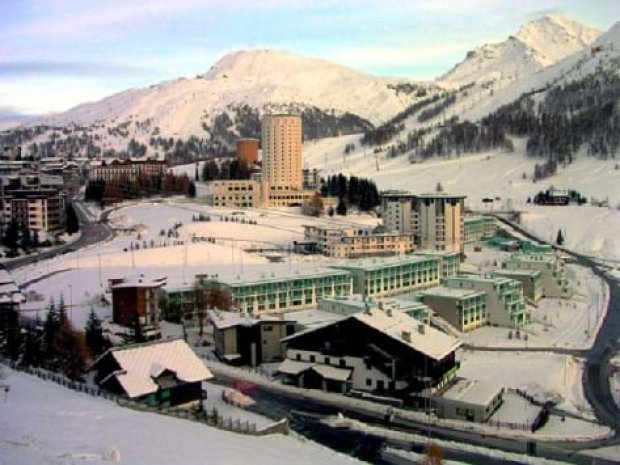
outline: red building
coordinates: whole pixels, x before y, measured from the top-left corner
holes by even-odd
[[[158,326],[159,318],[158,289],[166,283],[166,278],[148,279],[141,275],[136,278],[109,279],[110,288],[112,295],[112,303],[113,323],[128,328],[134,328],[137,320],[147,339],[158,338],[160,334]]]

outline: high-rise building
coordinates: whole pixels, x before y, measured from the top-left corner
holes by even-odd
[[[464,195],[449,195],[444,193],[426,194],[414,194],[403,192],[388,192],[382,194],[382,204],[385,228],[389,231],[396,231],[406,234],[412,234],[416,245],[421,249],[462,252],[464,237],[463,231]]]
[[[263,182],[267,183],[271,190],[302,190],[303,186],[302,169],[302,124],[301,117],[297,115],[274,114],[262,116],[262,158]]]

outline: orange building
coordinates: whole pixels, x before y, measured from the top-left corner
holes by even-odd
[[[236,147],[237,159],[240,164],[250,167],[258,161],[258,154],[259,140],[252,138],[245,138],[241,139],[238,139]]]

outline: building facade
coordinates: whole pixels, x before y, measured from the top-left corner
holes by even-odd
[[[261,121],[261,135],[263,182],[267,183],[270,189],[276,190],[288,189],[303,190],[302,167],[302,121],[300,115],[274,114],[272,115],[264,115]]]
[[[435,410],[439,418],[469,421],[479,423],[485,423],[501,405],[505,388],[495,383],[490,383],[461,378],[457,378],[443,390],[440,395],[432,397]]]
[[[212,181],[210,184],[211,193],[210,194],[210,203],[214,206],[227,207],[256,208],[261,206],[262,200],[260,183],[252,180],[227,180],[225,181]]]
[[[355,293],[371,297],[377,297],[392,296],[440,285],[441,279],[441,264],[439,258],[430,256],[406,255],[404,256],[369,259],[362,259],[350,260],[331,267],[349,271],[353,277]]]
[[[520,327],[530,322],[530,315],[526,308],[523,293],[523,286],[519,281],[502,277],[494,277],[491,275],[458,275],[460,276],[449,278],[444,281],[444,285],[449,288],[456,289],[467,289],[480,291],[485,293],[486,299],[486,309],[488,316],[488,320],[491,325],[510,327]]]
[[[263,313],[275,313],[316,308],[319,300],[325,297],[352,295],[353,291],[353,279],[350,273],[342,270],[325,268],[316,270],[301,270],[292,273],[275,275],[239,276],[234,279],[214,278],[204,278],[205,283],[211,282],[219,285],[230,293],[233,298],[234,306],[240,311],[258,314]]]
[[[465,196],[442,194],[414,194],[403,192],[386,192],[381,194],[384,223],[387,230],[413,235],[415,244],[420,249],[458,252],[462,254],[464,237],[463,226],[464,202]]]
[[[464,243],[468,244],[489,239],[495,236],[498,228],[496,219],[489,216],[470,216],[464,218],[463,222],[464,228]]]
[[[208,318],[213,328],[214,347],[216,355],[221,359],[229,363],[241,365],[257,366],[262,363],[269,363],[283,360],[285,354],[281,340],[295,332],[296,322],[285,318],[283,314],[278,317],[266,316],[253,317],[247,313],[233,312],[209,311]]]
[[[327,227],[315,225],[304,225],[304,240],[306,244],[313,244],[313,248],[319,253],[329,257],[338,258],[360,258],[374,256],[399,255],[412,252],[414,248],[412,236],[407,234],[393,233],[373,233],[373,227]]]
[[[141,175],[149,177],[161,176],[165,173],[166,167],[165,161],[153,159],[142,159],[138,160],[132,159],[123,160],[119,159],[107,159],[90,162],[89,180],[94,181],[102,181],[112,183],[133,182]]]
[[[158,293],[158,289],[165,284],[165,278],[153,279],[147,279],[143,277],[128,279],[122,278],[109,280],[109,285],[112,295],[112,320],[114,324],[127,328],[135,328],[138,323],[145,339],[156,339],[162,336],[159,327],[160,313]]]
[[[572,294],[572,289],[569,281],[566,276],[564,260],[559,256],[553,253],[515,253],[507,260],[501,266],[508,270],[531,270],[540,272],[544,297],[559,298],[569,298]]]
[[[236,145],[236,150],[237,160],[239,164],[244,166],[247,168],[251,168],[254,164],[258,162],[259,140],[254,138],[243,138],[237,140]]]
[[[492,275],[516,280],[522,283],[523,289],[524,297],[533,303],[537,303],[543,296],[542,275],[540,271],[530,270],[515,270],[501,269],[492,272]]]
[[[278,369],[285,383],[295,384],[300,387],[339,392],[353,390],[370,392],[399,399],[408,404],[414,404],[420,395],[430,394],[448,383],[455,375],[458,368],[455,355],[460,341],[402,313],[376,309],[370,309],[312,329],[299,332],[282,340],[286,343],[286,359]]]
[[[0,202],[2,209],[2,222],[5,227],[12,221],[16,222],[19,227],[42,233],[56,232],[65,229],[65,195],[58,189],[53,189],[34,186],[20,186],[12,187],[10,185],[3,189],[0,198]]]
[[[445,320],[460,332],[467,332],[489,324],[489,317],[486,306],[486,297],[484,292],[468,289],[456,289],[444,287],[436,287],[418,293],[416,297],[431,308],[433,312]]]

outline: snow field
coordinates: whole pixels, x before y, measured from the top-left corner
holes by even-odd
[[[256,464],[290,464],[292,457],[299,465],[308,465],[325,462],[339,465],[361,463],[354,459],[293,435],[254,437],[225,432],[194,422],[123,408],[111,402],[81,394],[25,374],[10,371],[5,382],[12,386],[8,396],[0,405],[0,465],[71,465],[78,463],[104,464],[113,461],[135,465],[168,465],[179,462],[187,465],[218,464],[246,464],[250,453]]]

